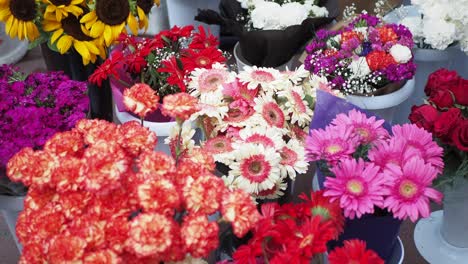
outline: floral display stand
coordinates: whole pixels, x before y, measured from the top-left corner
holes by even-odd
[[[12,39],[6,34],[5,29],[5,24],[1,23],[0,26],[0,65],[5,64],[13,64],[22,59],[28,50],[28,43],[24,41],[20,41],[16,39]]]

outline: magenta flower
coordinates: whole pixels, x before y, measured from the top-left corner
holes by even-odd
[[[384,119],[377,120],[375,116],[371,116],[369,119],[364,113],[354,109],[345,114],[340,114],[332,121],[332,125],[339,126],[343,126],[348,127],[352,129],[352,133],[359,139],[360,143],[365,144],[369,144],[384,140],[389,137],[388,131],[383,128]]]
[[[392,164],[389,164],[383,174],[386,180],[386,184],[385,191],[389,193],[384,202],[384,206],[393,213],[394,217],[401,219],[410,218],[413,222],[417,221],[420,216],[425,218],[430,215],[429,198],[438,203],[440,203],[443,197],[441,193],[434,189],[429,187],[438,174],[438,170],[430,164],[425,163],[423,159],[419,158],[413,158],[404,164],[403,168]]]
[[[306,141],[306,149],[309,162],[310,161],[324,160],[331,164],[335,164],[340,160],[350,158],[355,151],[358,145],[356,138],[352,135],[352,129],[343,126],[337,127],[332,127],[330,126],[325,129],[312,130]]]
[[[393,138],[387,141],[381,141],[368,151],[368,159],[383,170],[390,164],[401,166],[404,164],[406,159],[405,152],[406,140],[402,139],[398,140],[397,138]]]
[[[379,172],[379,167],[360,159],[357,161],[354,159],[347,159],[342,161],[339,165],[331,169],[336,178],[331,177],[327,177],[324,185],[326,189],[324,195],[330,197],[331,201],[340,200],[340,207],[344,209],[344,215],[350,219],[359,218],[365,214],[374,212],[374,206],[382,207],[384,204],[384,195],[387,193],[384,187],[385,179]]]
[[[399,140],[405,140],[404,156],[416,156],[422,158],[425,162],[430,164],[436,168],[438,173],[442,172],[444,167],[444,163],[442,159],[443,154],[443,150],[437,143],[433,141],[432,134],[428,132],[422,128],[420,128],[413,124],[405,124],[401,126],[396,125],[392,127],[393,136]]]

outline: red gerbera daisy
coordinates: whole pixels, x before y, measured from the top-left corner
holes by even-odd
[[[211,34],[210,30],[208,28],[208,32],[205,32],[205,30],[203,26],[199,26],[198,30],[200,31],[198,32],[193,35],[193,39],[190,45],[189,44],[189,48],[194,49],[202,49],[210,47],[215,47],[219,45],[219,41],[218,40],[215,36]]]
[[[182,65],[182,62],[174,56],[173,56],[168,59],[162,62],[162,67],[158,68],[158,72],[165,72],[169,74],[169,78],[168,76],[167,81],[168,84],[178,86],[181,92],[185,92],[186,90],[186,86],[184,82],[185,75],[183,69],[178,66]]]
[[[218,49],[214,47],[209,47],[198,52],[190,49],[186,50],[187,53],[181,58],[182,64],[183,62],[185,73],[193,72],[192,71],[197,68],[205,68],[210,69],[214,63],[218,62],[221,63],[225,61],[222,52]]]
[[[384,264],[384,262],[376,253],[371,250],[366,250],[366,244],[364,241],[356,240],[344,241],[344,246],[337,248],[329,254],[329,260],[330,264]]]
[[[118,71],[125,65],[120,62],[124,59],[124,56],[122,52],[118,50],[114,52],[113,52],[111,57],[104,61],[104,63],[95,70],[93,74],[89,77],[89,82],[96,84],[101,87],[103,81],[113,76],[118,76]]]

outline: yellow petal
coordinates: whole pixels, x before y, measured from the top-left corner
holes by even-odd
[[[63,54],[67,52],[69,50],[73,43],[73,39],[71,36],[65,35],[58,40],[57,44],[57,48],[58,48],[60,53]]]
[[[100,52],[99,50],[93,42],[85,41],[87,42],[82,42],[85,44],[87,48],[90,52],[90,53],[95,54],[99,54]]]
[[[9,33],[10,37],[13,38],[17,37],[18,23],[19,22],[18,19],[13,19],[12,25],[11,25]],[[18,36],[19,39],[22,40],[23,40],[22,36]]]
[[[91,11],[93,12],[90,12],[83,16],[80,20],[81,23],[87,23],[97,19],[95,11]]]
[[[135,17],[131,14],[130,14],[127,19],[127,23],[131,31],[134,35],[137,35],[138,33],[138,23]]]
[[[23,32],[24,25],[25,23],[21,21],[19,21],[17,28],[19,38],[22,39],[26,36],[26,32]]]
[[[63,29],[59,29],[57,30],[52,34],[51,38],[51,42],[53,43],[63,34],[64,30]]]
[[[101,36],[105,30],[105,26],[101,21],[97,21],[91,28],[90,32],[90,36],[94,38]]]
[[[8,8],[4,8],[6,9],[0,9],[0,21],[6,21],[7,19],[11,14],[11,13]]]
[[[83,12],[84,11],[80,8],[76,6],[70,6],[68,9],[70,13],[71,13],[76,16],[78,16],[82,14]]]
[[[88,59],[86,60],[90,60],[91,55],[89,51],[84,43],[85,42],[79,41],[74,41],[74,45],[73,45],[75,49],[82,57]]]
[[[40,33],[38,29],[34,23],[30,22],[29,22],[31,25],[32,30],[29,32],[28,33],[28,39],[29,41],[33,41],[34,40],[40,36]]]

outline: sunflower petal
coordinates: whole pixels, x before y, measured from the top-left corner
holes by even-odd
[[[131,14],[130,13],[127,19],[127,23],[131,31],[134,35],[137,35],[138,33],[138,23],[135,17]]]
[[[52,34],[51,38],[51,42],[53,43],[63,34],[64,30],[63,29],[59,29],[57,30]]]
[[[76,51],[85,59],[89,61],[91,59],[91,55],[85,43],[81,41],[74,41],[74,45],[73,45]]]
[[[10,28],[9,34],[11,38],[13,38],[17,37],[18,26],[19,20],[15,18],[14,17],[12,24]],[[22,36],[18,36],[19,39],[22,40],[23,40]]]
[[[93,42],[86,41],[85,43],[84,41],[84,43],[89,51],[93,54],[99,54],[100,52],[99,50]]]
[[[65,35],[58,40],[57,44],[57,48],[58,48],[60,53],[63,54],[67,52],[69,50],[73,43],[73,39],[71,36]]]

